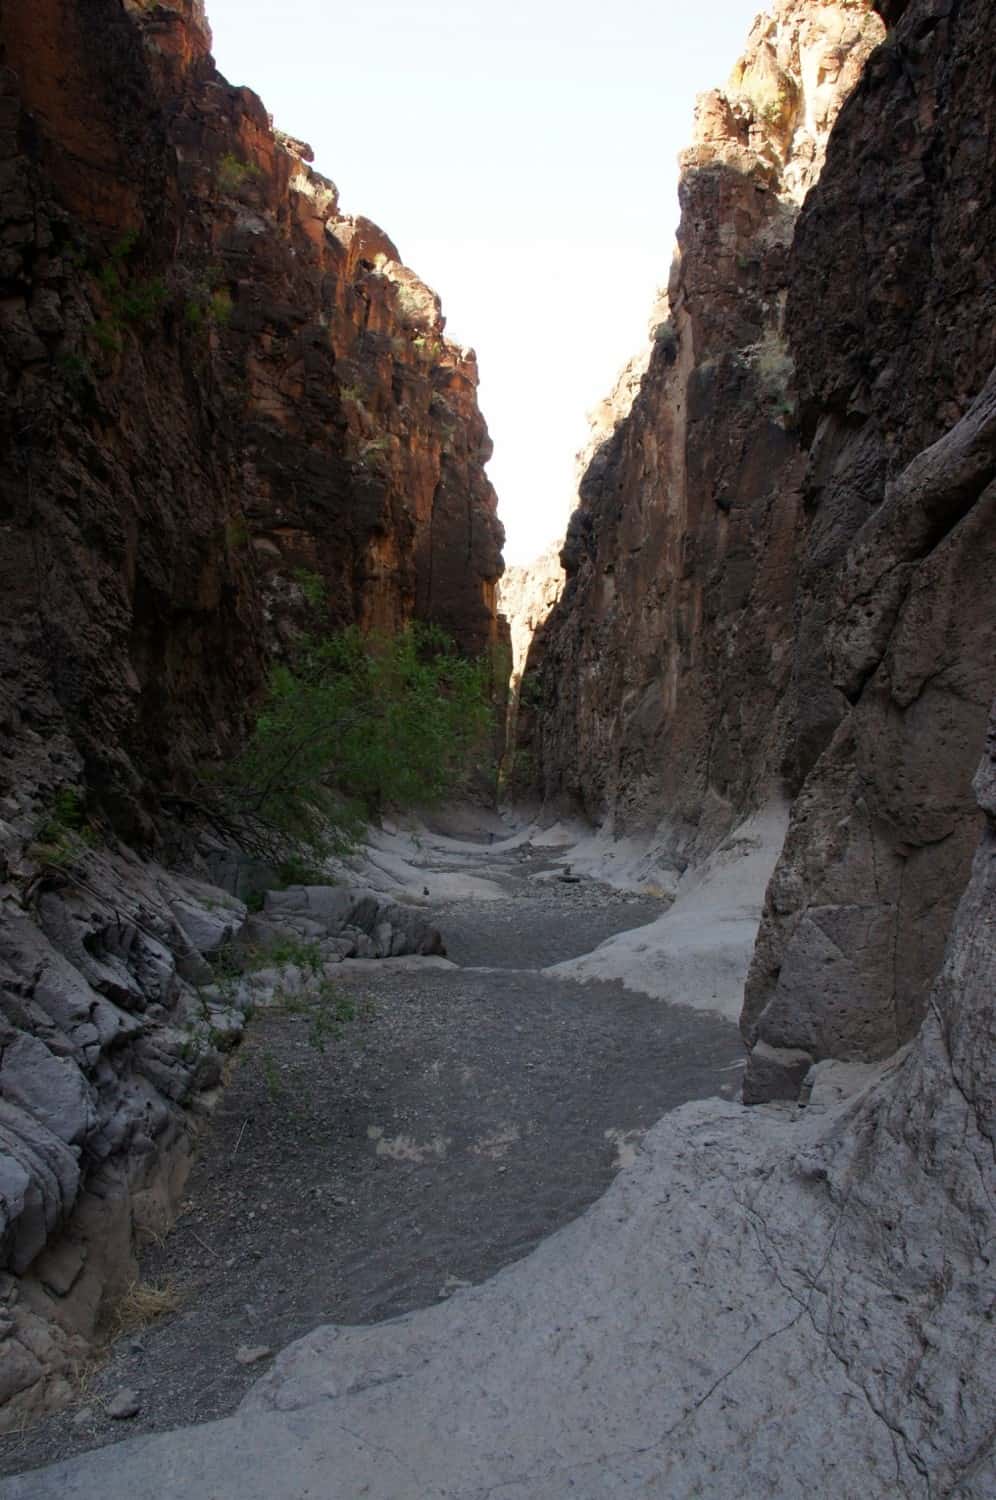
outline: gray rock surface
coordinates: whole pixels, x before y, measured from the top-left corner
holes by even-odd
[[[384,958],[408,955],[446,955],[442,936],[421,911],[404,907],[374,891],[336,886],[294,886],[266,892],[262,919],[253,919],[246,928],[247,939],[276,930],[290,932],[307,942],[316,942],[331,958]]]
[[[594,1208],[493,1280],[419,1313],[367,1328],[323,1327],[284,1350],[232,1419],[121,1445],[11,1480],[0,1491],[7,1500],[174,1500],[198,1493],[219,1500],[341,1500],[361,1494],[380,1500],[464,1500],[676,1496],[946,1500],[989,1500],[996,1485],[996,1334],[991,1246],[996,1223],[996,718],[976,788],[988,820],[921,1034],[900,1060],[882,1066],[855,1096],[817,1084],[806,1112],[784,1105],[752,1110],[715,1100],[686,1106],[655,1126],[637,1157]]]
[[[280,963],[245,982],[228,971],[253,944],[313,944],[323,962],[443,951],[441,937],[422,914],[367,891],[297,887],[267,894],[264,916],[248,921],[244,903],[208,883],[141,860],[127,851],[76,846],[67,869],[32,885],[31,848],[12,825],[4,842],[14,881],[0,892],[0,1264],[14,1273],[23,1292],[0,1327],[0,1430],[67,1398],[71,1371],[87,1354],[93,1333],[136,1274],[136,1235],[162,1232],[176,1214],[189,1159],[192,1119],[211,1106],[225,1054],[242,1036],[245,1009],[289,983],[290,966]]]
[[[66,1398],[68,1377],[109,1304],[134,1274],[134,1234],[169,1221],[178,1201],[190,1131],[189,1112],[219,1080],[222,1047],[235,1043],[244,1023],[238,1006],[209,1003],[195,982],[213,974],[205,958],[242,926],[246,908],[225,893],[141,861],[127,852],[77,846],[66,869],[32,886],[32,850],[8,827],[4,844],[13,880],[0,894],[0,1260],[16,1277],[8,1293],[9,1314],[0,1332],[2,1426]]]
[[[926,998],[977,836],[978,820],[970,769],[996,674],[996,614],[988,598],[996,557],[996,371],[960,422],[908,465],[856,536],[841,565],[829,635],[834,675],[850,706],[796,802],[783,852],[770,889],[745,997],[743,1030],[753,1049],[745,1088],[750,1099],[785,1096],[770,1080],[769,1056],[758,1047],[805,1049],[812,1058],[860,1059],[886,1055],[911,1038],[924,1013]]]

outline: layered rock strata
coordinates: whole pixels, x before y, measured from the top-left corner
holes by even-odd
[[[594,457],[563,549],[568,583],[544,630],[535,696],[544,706],[537,752],[539,784],[549,803],[572,806],[622,832],[654,826],[679,871],[708,852],[741,817],[776,794],[794,799],[794,820],[770,888],[742,1022],[752,1052],[747,1097],[793,1096],[814,1060],[883,1057],[916,1034],[967,874],[978,828],[969,785],[996,677],[994,614],[985,583],[993,568],[989,375],[994,363],[991,196],[983,189],[994,158],[992,25],[986,5],[921,2],[882,11],[894,28],[870,57],[883,28],[868,4],[785,4],[759,18],[726,90],[699,101],[695,144],[682,160],[680,242],[665,320],[631,413]]]
[[[146,1228],[159,1232],[174,1213],[198,1116],[209,1107],[224,1052],[241,1031],[241,1008],[216,995],[206,957],[241,931],[245,908],[206,882],[226,855],[201,863],[195,883],[134,855],[191,856],[167,817],[208,764],[237,750],[271,663],[300,635],[351,625],[391,631],[415,618],[436,622],[474,655],[503,642],[494,604],[502,536],[484,467],[491,445],[477,404],[475,355],[446,339],[439,301],[373,223],[341,212],[335,185],[312,168],[310,148],[274,129],[258,97],[217,74],[201,0],[46,0],[4,8],[0,42],[0,986],[0,1256],[5,1267],[0,1320],[0,1421],[11,1423],[66,1394],[68,1374],[135,1271],[134,1246]],[[361,900],[328,955],[409,951],[434,940]]]

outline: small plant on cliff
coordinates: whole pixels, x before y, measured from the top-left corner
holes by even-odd
[[[118,352],[122,346],[122,334],[125,327],[139,328],[152,327],[169,297],[165,282],[160,277],[138,280],[131,279],[127,267],[138,237],[131,231],[114,244],[108,258],[94,272],[107,312],[90,325],[90,333],[100,348],[108,352]]]
[[[235,194],[249,181],[261,175],[259,167],[254,163],[243,161],[232,152],[224,154],[219,160],[216,171],[216,183],[223,194]]]
[[[184,319],[188,326],[196,331],[205,326],[226,326],[231,319],[233,304],[231,296],[226,287],[213,290],[203,285],[197,287],[184,304]]]
[[[443,345],[441,339],[419,335],[411,341],[412,347],[424,358],[431,363],[438,361],[443,352]]]
[[[299,568],[294,571],[294,580],[306,602],[314,609],[321,609],[326,604],[327,594],[325,582],[319,574],[303,568]]]
[[[656,325],[653,331],[653,339],[655,344],[662,349],[669,360],[676,356],[678,344],[675,326],[670,318]]]
[[[83,797],[75,788],[63,788],[56,795],[51,805],[40,821],[28,852],[40,865],[52,869],[63,869],[72,865],[97,842],[95,832],[88,822]]]
[[[795,413],[795,403],[791,393],[795,370],[791,354],[783,339],[775,333],[753,348],[753,363],[769,412],[777,419],[791,418]]]
[[[243,548],[249,543],[251,535],[248,524],[243,517],[230,517],[225,524],[225,539],[229,550],[239,550]]]
[[[355,836],[364,823],[387,806],[410,806],[434,802],[458,785],[486,742],[492,721],[490,665],[462,658],[440,630],[420,624],[393,636],[364,636],[353,628],[325,640],[303,640],[293,662],[272,671],[267,696],[246,749],[214,780],[213,795],[220,814],[263,848],[283,838],[323,853]]]

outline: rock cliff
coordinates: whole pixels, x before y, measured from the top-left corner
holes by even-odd
[[[805,779],[768,899],[746,998],[743,1028],[759,1059],[747,1081],[751,1097],[792,1087],[793,1068],[779,1069],[777,1049],[802,1049],[803,1057],[884,1055],[916,1034],[979,836],[971,779],[996,678],[996,619],[990,585],[996,560],[996,450],[992,252],[996,208],[982,184],[996,155],[996,58],[989,6],[918,3],[889,11],[897,23],[839,122],[818,189],[805,205],[793,252],[787,314],[797,366],[805,471],[806,538],[798,558],[787,745],[790,775]]]
[[[161,1231],[176,1210],[197,1117],[207,1109],[243,1015],[206,960],[241,931],[246,908],[222,891],[148,861],[176,853],[169,813],[202,766],[237,749],[269,665],[299,633],[353,625],[391,630],[414,618],[436,622],[474,655],[504,641],[495,606],[502,534],[484,464],[490,454],[473,353],[447,340],[439,302],[372,222],[340,211],[335,185],[312,169],[310,148],[274,129],[259,98],[216,72],[202,0],[43,0],[4,8],[0,44],[0,734],[0,1255],[6,1269],[0,1289],[0,1425],[65,1396],[67,1373],[133,1273],[136,1236]],[[379,951],[373,937],[355,932],[356,952]],[[387,944],[416,942],[401,926]]]
[[[574,807],[624,833],[666,820],[678,867],[730,827],[736,812],[754,800],[776,750],[775,710],[789,672],[793,555],[800,508],[792,367],[783,329],[788,255],[801,198],[818,173],[832,122],[882,29],[869,4],[781,4],[759,19],[726,88],[699,100],[694,143],[682,159],[679,241],[666,300],[658,308],[651,352],[630,412],[591,458],[564,545],[567,586],[545,632],[537,774],[547,801]]]
[[[340,212],[336,187],[310,167],[310,149],[273,129],[259,98],[215,72],[200,0],[159,5],[103,0],[85,9],[48,0],[36,7],[6,7],[3,34],[4,224],[0,332],[3,378],[2,714],[7,738],[37,757],[65,735],[85,764],[88,789],[128,832],[146,832],[157,789],[181,785],[189,767],[235,744],[267,656],[294,628],[351,623],[391,628],[414,616],[435,620],[475,653],[498,639],[494,601],[502,537],[484,467],[491,446],[477,406],[475,356],[446,340],[438,298],[400,260],[394,245],[373,223]]]
[[[663,320],[631,412],[593,457],[563,549],[567,586],[545,627],[531,696],[543,704],[536,754],[538,786],[550,805],[573,807],[620,833],[653,827],[679,872],[711,850],[738,821],[775,795],[794,801],[793,821],[772,882],[746,994],[742,1028],[752,1049],[747,1098],[793,1097],[811,1063],[823,1058],[880,1058],[911,1038],[919,1027],[979,832],[970,787],[996,677],[994,614],[984,584],[993,567],[989,374],[994,364],[991,197],[982,188],[995,156],[991,17],[985,4],[881,6],[889,35],[868,3],[783,4],[759,17],[727,87],[699,100],[694,145],[682,158],[680,243]]]

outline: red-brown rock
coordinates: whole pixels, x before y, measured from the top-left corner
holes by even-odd
[[[446,339],[438,298],[401,264],[393,242],[368,220],[339,213],[336,187],[309,167],[307,146],[275,131],[258,97],[215,72],[201,1],[99,0],[87,8],[43,0],[4,11],[0,122],[4,230],[0,260],[0,352],[3,368],[0,590],[1,713],[7,747],[23,752],[0,771],[0,786],[24,788],[28,761],[37,780],[58,783],[78,751],[91,789],[129,833],[147,833],[160,789],[181,787],[194,766],[235,748],[260,687],[266,660],[302,628],[397,627],[415,616],[437,622],[475,655],[499,640],[494,599],[502,535],[484,466],[491,447],[476,401],[475,356]],[[324,603],[300,581],[308,574],[321,581]]]

